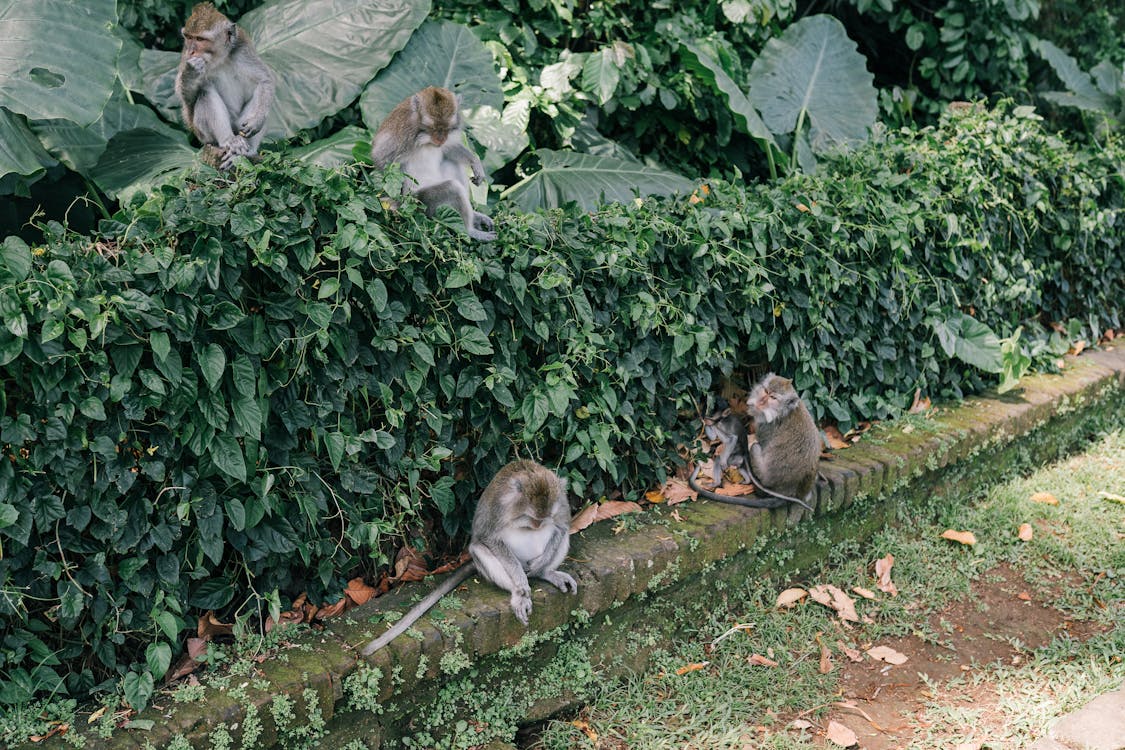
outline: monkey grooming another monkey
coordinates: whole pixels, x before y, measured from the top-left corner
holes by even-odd
[[[452,205],[461,215],[468,235],[475,240],[490,241],[497,237],[491,218],[472,209],[465,167],[471,168],[473,184],[480,185],[486,179],[480,158],[462,143],[461,97],[444,88],[429,87],[400,102],[381,124],[373,139],[372,157],[375,167],[381,169],[391,163],[398,163],[409,179],[403,187],[403,192],[412,192],[426,205],[427,215],[432,216],[440,205]]]
[[[473,561],[452,574],[438,587],[412,608],[386,632],[372,641],[363,649],[362,654],[368,656],[385,646],[410,627],[442,598],[475,573],[511,593],[511,608],[518,619],[527,626],[532,605],[528,577],[536,577],[545,580],[564,592],[577,593],[577,584],[570,575],[557,569],[569,550],[570,510],[566,495],[565,482],[549,469],[533,461],[517,460],[502,467],[483,492],[474,513],[469,551]]]
[[[716,486],[722,482],[723,473],[727,467],[734,466],[750,481],[757,485],[764,493],[773,497],[768,499],[724,495],[704,489],[697,481],[700,467],[697,463],[688,479],[689,486],[703,497],[720,502],[755,508],[779,508],[787,502],[795,502],[811,510],[809,506],[801,500],[774,492],[756,480],[751,470],[748,433],[741,419],[728,408],[719,404],[713,412],[703,419],[705,433],[710,440],[722,441],[722,447],[716,456],[714,473]]]
[[[196,4],[182,31],[184,46],[175,82],[175,91],[181,101],[184,121],[204,146],[205,153],[217,155],[220,169],[229,169],[238,156],[254,157],[264,136],[264,125],[274,98],[275,86],[274,75],[257,54],[246,32],[228,19],[209,2]]]

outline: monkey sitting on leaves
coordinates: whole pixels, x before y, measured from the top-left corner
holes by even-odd
[[[733,466],[772,499],[763,499],[727,496],[705,490],[697,482],[699,470],[698,464],[688,479],[691,488],[705,497],[717,501],[749,507],[770,508],[783,506],[785,502],[794,502],[811,511],[808,501],[812,496],[816,480],[821,445],[819,430],[790,381],[770,373],[755,386],[750,395],[748,405],[756,426],[756,440],[750,443],[745,424],[728,408],[719,408],[703,420],[705,432],[710,439],[723,441],[723,446],[715,460],[716,484],[720,483],[726,467]]]
[[[228,19],[209,2],[196,4],[182,31],[184,46],[175,82],[175,91],[181,101],[184,121],[203,145],[205,160],[222,169],[229,169],[238,156],[255,157],[264,135],[265,122],[274,98],[274,75],[257,54],[246,32]]]
[[[429,87],[400,102],[381,124],[373,139],[372,158],[375,167],[381,169],[392,163],[398,163],[408,179],[403,186],[403,191],[415,194],[426,206],[427,215],[432,216],[440,205],[452,205],[461,215],[468,235],[475,240],[490,241],[497,237],[491,218],[472,209],[465,167],[471,168],[473,185],[481,185],[486,178],[480,158],[462,143],[461,97],[444,88]]]
[[[452,574],[437,588],[411,609],[386,632],[368,644],[362,652],[365,657],[374,653],[405,631],[443,597],[475,573],[511,593],[510,605],[517,619],[527,626],[532,606],[528,577],[536,577],[545,580],[564,592],[577,593],[577,584],[570,575],[557,569],[569,550],[570,510],[564,481],[549,469],[533,461],[517,460],[504,466],[483,491],[474,514],[469,549],[473,561]]]

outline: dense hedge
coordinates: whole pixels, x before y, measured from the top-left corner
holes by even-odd
[[[934,332],[940,322],[968,310],[1004,336],[1027,317],[1081,318],[1090,329],[1121,325],[1125,193],[1119,152],[1078,153],[1021,111],[1012,114],[972,112],[932,130],[886,134],[861,151],[822,166],[822,174],[758,187],[713,184],[695,200],[639,201],[590,213],[513,214],[498,210],[499,242],[465,243],[451,211],[432,223],[408,205],[396,216],[384,211],[382,176],[294,166],[275,154],[224,181],[203,175],[122,209],[97,240],[54,232],[42,248],[7,239],[0,254],[0,379],[3,387],[0,480],[0,703],[53,691],[78,695],[125,674],[128,695],[143,701],[182,631],[202,609],[245,610],[248,599],[308,589],[315,600],[338,590],[346,576],[384,564],[393,545],[440,518],[451,535],[465,529],[476,491],[512,456],[534,456],[560,468],[580,495],[646,488],[675,460],[675,443],[695,429],[676,415],[720,373],[756,361],[792,376],[817,412],[847,422],[901,411],[918,388],[935,397],[961,394],[994,380],[946,355]]]

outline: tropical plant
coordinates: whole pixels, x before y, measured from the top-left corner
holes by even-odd
[[[1067,91],[1050,91],[1040,93],[1045,99],[1061,106],[1072,107],[1097,116],[1099,128],[1120,129],[1125,123],[1125,65],[1115,65],[1108,61],[1101,61],[1088,72],[1082,71],[1075,59],[1049,41],[1040,41],[1038,47],[1039,51],[1066,87]]]

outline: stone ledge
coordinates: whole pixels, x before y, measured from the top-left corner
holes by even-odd
[[[564,568],[580,582],[578,595],[565,595],[543,582],[534,582],[531,626],[526,630],[510,611],[507,593],[475,579],[453,594],[461,608],[441,607],[441,618],[423,617],[414,630],[366,660],[358,652],[385,627],[371,624],[383,611],[404,611],[433,584],[413,584],[355,609],[320,633],[309,633],[280,660],[261,665],[269,690],[249,690],[240,702],[209,687],[204,703],[180,705],[167,712],[152,706],[139,717],[157,722],[150,732],[118,730],[111,740],[87,742],[86,747],[127,748],[164,747],[179,733],[195,747],[210,747],[209,733],[223,723],[239,747],[249,705],[255,707],[262,729],[257,747],[288,747],[287,727],[277,728],[269,709],[277,695],[288,694],[299,723],[317,709],[327,724],[334,747],[358,738],[377,748],[383,737],[402,735],[410,722],[438,700],[443,688],[468,662],[483,675],[485,666],[536,686],[539,694],[522,707],[521,719],[541,718],[578,697],[550,671],[561,659],[550,632],[563,628],[581,634],[584,663],[636,669],[644,666],[646,654],[624,650],[610,634],[622,628],[645,629],[654,638],[671,638],[674,625],[655,630],[651,622],[668,602],[697,600],[704,595],[699,574],[709,568],[709,578],[738,580],[753,563],[754,553],[742,554],[758,540],[783,538],[796,552],[794,564],[818,558],[825,542],[793,539],[792,528],[818,530],[826,539],[864,536],[891,518],[900,492],[938,493],[969,474],[979,462],[977,485],[998,479],[985,460],[1014,460],[1017,445],[1036,443],[1025,451],[1045,460],[1081,445],[1091,421],[1125,422],[1125,349],[1089,353],[1069,361],[1064,375],[1027,377],[1019,390],[1003,397],[974,397],[928,421],[927,429],[904,433],[901,425],[888,425],[821,465],[827,482],[820,483],[812,516],[798,506],[764,511],[703,501],[676,506],[682,521],[672,525],[654,513],[632,520],[642,528],[614,535],[612,523],[597,524],[575,536]],[[350,676],[365,676],[367,693],[380,704],[382,714],[348,709],[342,682]],[[863,525],[840,521],[847,508],[863,497],[872,502]],[[68,746],[55,738],[36,747],[62,750]],[[455,654],[462,666],[444,665],[442,657]],[[942,468],[956,467],[951,479]],[[536,673],[531,665],[546,664]]]

